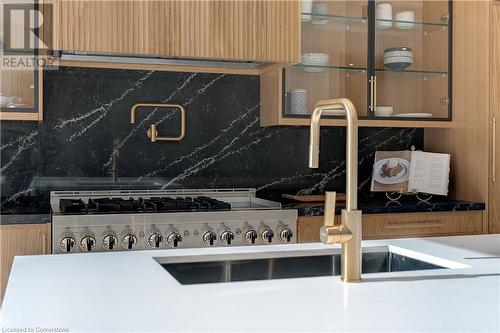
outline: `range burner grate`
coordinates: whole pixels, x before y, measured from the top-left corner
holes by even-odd
[[[216,199],[202,196],[196,197],[178,197],[174,198],[168,197],[153,197],[145,199],[141,198],[134,199],[134,198],[125,199],[121,198],[90,198],[86,204],[82,199],[61,199],[59,205],[60,210],[63,215],[76,214],[100,214],[137,213],[145,212],[149,213],[160,212],[182,212],[227,211],[231,211],[231,204]]]

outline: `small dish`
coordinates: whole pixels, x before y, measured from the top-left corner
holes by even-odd
[[[389,106],[377,106],[375,110],[375,116],[380,117],[388,117],[392,115],[393,111],[393,107]]]

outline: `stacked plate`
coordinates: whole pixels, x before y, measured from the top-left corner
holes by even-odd
[[[311,53],[306,53],[302,54],[301,60],[301,64],[307,66],[315,66],[313,67],[304,67],[303,70],[307,72],[320,72],[324,70],[325,69],[321,67],[323,66],[327,66],[329,63],[329,56],[327,53],[323,53],[309,52]]]
[[[384,50],[384,66],[390,69],[395,70],[403,70],[407,68],[412,65],[413,61],[413,56],[411,48],[405,47],[396,47],[394,48],[389,48]]]

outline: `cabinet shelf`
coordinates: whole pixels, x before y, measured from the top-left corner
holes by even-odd
[[[310,24],[319,29],[323,27],[328,30],[349,30],[358,26],[366,29],[365,25],[368,23],[368,17],[331,14],[322,14],[302,12],[301,16],[310,19],[306,21],[302,21],[302,24]],[[381,29],[377,28],[377,33],[397,33],[395,34],[420,32],[429,33],[441,30],[447,30],[449,26],[448,22],[435,22],[413,21],[395,20],[375,19],[375,22],[391,22],[391,28]],[[413,24],[413,28],[401,29],[396,26],[400,24]],[[330,29],[332,28],[338,28],[336,29]]]
[[[351,32],[366,33],[368,24],[368,19],[365,17],[351,16],[347,16],[328,14],[320,14],[302,13],[302,17],[311,18],[306,21],[302,21],[302,27],[309,30],[318,30],[330,32]]]
[[[330,70],[341,70],[358,72],[362,73],[366,73],[367,68],[366,67],[346,66],[323,65],[320,66],[314,65],[299,64],[294,66],[295,67],[304,69],[304,73],[305,71],[307,74],[307,69]],[[315,72],[308,72],[312,74],[317,73]]]
[[[433,75],[448,75],[448,72],[446,71],[423,70],[413,69],[397,70],[377,68],[376,70],[375,68],[375,72],[383,72],[399,74],[414,74]]]
[[[452,128],[455,126],[453,122],[437,120],[413,120],[410,125],[408,120],[411,118],[387,118],[384,119],[376,118],[360,118],[358,125],[361,127],[390,127],[405,128],[409,127],[422,128]],[[301,118],[295,117],[288,117],[284,118],[280,118],[278,122],[273,125],[294,126],[310,126],[310,117],[305,117]],[[331,117],[326,117],[320,120],[321,126],[346,126],[348,122],[340,117],[335,118]]]
[[[448,29],[448,22],[437,23],[439,22],[425,22],[413,21],[395,20],[375,19],[376,22],[391,22],[392,27],[385,29],[381,29],[377,28],[377,33],[391,33],[391,34],[395,33],[399,35],[405,33],[415,33],[415,31],[420,32],[426,33],[430,33],[435,31],[446,30]],[[411,24],[415,25],[411,28],[406,29],[402,29],[397,27],[398,24]]]

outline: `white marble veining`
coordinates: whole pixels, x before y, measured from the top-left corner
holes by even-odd
[[[192,160],[207,149],[211,147],[218,142],[237,124],[242,120],[255,111],[260,105],[255,105],[247,110],[247,111],[231,121],[228,126],[220,130],[218,134],[214,137],[208,140],[208,142],[202,145],[196,147],[189,153],[181,156],[163,167],[159,169],[154,170],[137,179],[140,180],[146,177],[150,177],[155,176],[166,171],[171,167],[180,163],[186,160]],[[160,160],[161,162],[165,161],[166,157],[164,157]]]
[[[58,124],[53,128],[57,129],[61,129],[69,125],[75,124],[79,124],[83,121],[92,116],[96,115],[88,124],[82,125],[80,129],[76,131],[70,136],[68,137],[67,142],[70,142],[84,134],[91,128],[95,126],[100,120],[107,116],[108,112],[112,109],[115,104],[123,100],[130,93],[141,87],[145,81],[154,73],[154,71],[150,71],[133,83],[132,86],[124,90],[121,95],[114,98],[108,102],[104,103],[89,111],[78,116],[68,119],[64,120],[60,120]]]
[[[32,146],[36,143],[35,138],[40,131],[36,130],[28,134],[24,135],[10,141],[4,145],[0,146],[0,151],[4,150],[4,149],[12,147],[17,144],[15,151],[13,151],[8,162],[1,166],[0,173],[3,172],[11,166],[23,152]]]
[[[15,257],[1,312],[2,327],[66,328],[73,332],[266,332],[500,332],[500,235],[475,236],[367,241],[362,246],[388,246],[397,252],[450,267],[450,269],[364,274],[362,283],[343,284],[338,276],[333,276],[192,285],[181,285],[152,258],[157,257],[288,251],[299,250],[314,251],[327,248],[321,244],[274,245],[270,246],[192,249]]]

